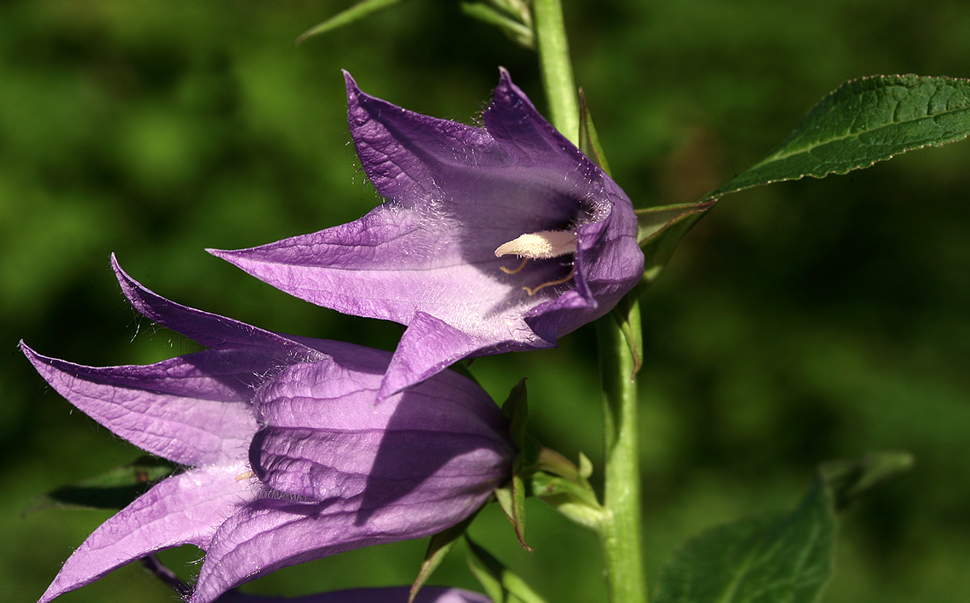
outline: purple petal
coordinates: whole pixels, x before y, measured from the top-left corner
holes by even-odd
[[[113,253],[111,259],[112,265],[124,293],[134,308],[142,315],[207,347],[215,349],[240,348],[256,349],[262,354],[292,363],[294,359],[311,360],[319,357],[316,351],[288,337],[260,329],[232,319],[190,308],[168,300],[147,289],[124,272]]]
[[[461,501],[442,501],[435,503],[404,505],[382,509],[370,516],[366,522],[360,523],[356,511],[345,511],[337,500],[314,504],[265,499],[256,501],[228,519],[217,532],[207,553],[191,603],[209,603],[230,589],[281,568],[359,548],[431,535],[464,519],[480,506]]]
[[[219,598],[217,603],[407,603],[411,587],[364,588],[330,592],[295,598],[282,598],[259,595],[252,595],[235,592],[228,593]],[[462,589],[433,586],[425,586],[419,592],[413,603],[492,603],[491,599],[482,594]]]
[[[205,549],[218,528],[234,511],[236,507],[247,503],[253,499],[250,482],[245,476],[247,469],[243,463],[233,465],[213,466],[193,470],[164,480],[100,526],[69,558],[39,602],[45,603],[66,592],[83,586],[132,561],[161,550],[187,544]]]
[[[119,436],[149,452],[183,465],[222,463],[244,458],[251,439],[257,428],[252,409],[252,388],[258,376],[271,367],[266,358],[249,352],[233,351],[208,351],[179,357],[147,366],[88,367],[40,355],[21,342],[22,350],[43,378],[68,401]]]
[[[507,427],[499,409],[486,392],[470,380],[450,371],[442,372],[433,379],[391,397],[379,405],[373,404],[382,374],[357,371],[352,359],[335,357],[323,361],[292,366],[278,374],[256,393],[255,410],[262,424],[275,427],[345,430],[384,430],[391,424],[407,428],[422,428],[476,435],[504,441]]]

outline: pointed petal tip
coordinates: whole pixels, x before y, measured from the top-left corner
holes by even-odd
[[[27,345],[23,340],[19,340],[18,345],[21,352],[25,355],[28,360],[43,377],[43,370],[45,362],[50,360],[50,359],[40,354]]]
[[[348,70],[342,70],[344,78],[349,102],[358,97],[362,92],[355,80]]]

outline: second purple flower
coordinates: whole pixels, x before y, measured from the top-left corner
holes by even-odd
[[[94,581],[118,567],[161,550],[190,543],[206,552],[191,603],[210,603],[230,589],[279,568],[357,548],[431,535],[461,522],[481,507],[510,475],[515,454],[502,413],[480,386],[450,370],[375,405],[375,399],[391,354],[351,344],[278,334],[171,302],[142,287],[113,264],[126,296],[141,314],[208,347],[203,351],[144,366],[88,367],[44,356],[22,344],[22,349],[44,379],[67,400],[119,436],[150,452],[187,468],[162,481],[103,524],[69,558],[39,603]]]

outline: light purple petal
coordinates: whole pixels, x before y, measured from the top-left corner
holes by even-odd
[[[396,321],[409,327],[391,364],[380,393],[381,398],[432,375],[458,359],[493,353],[555,346],[557,338],[606,313],[640,279],[644,260],[635,238],[637,225],[630,201],[621,188],[545,121],[503,70],[493,101],[483,115],[484,129],[416,114],[361,92],[347,75],[350,129],[364,170],[387,202],[355,222],[248,250],[211,252],[287,293],[345,313]],[[495,258],[495,248],[525,233],[568,229],[577,232],[577,252],[570,256],[529,261],[519,273],[507,274],[499,268],[516,269],[517,258]],[[568,278],[531,296],[526,289]]]
[[[253,386],[258,376],[271,367],[266,358],[243,351],[208,351],[179,357],[147,366],[88,367],[40,355],[21,343],[22,350],[44,379],[72,404],[122,438],[151,453],[183,465],[221,463],[243,459],[257,426],[252,409]]]
[[[358,548],[428,536],[457,523],[475,511],[482,502],[448,501],[387,507],[376,511],[361,523],[357,512],[344,510],[339,500],[317,503],[293,503],[280,500],[261,499],[255,502],[226,521],[216,534],[209,549],[190,603],[209,603],[230,589],[280,568]]]
[[[157,551],[186,544],[206,548],[218,528],[238,507],[254,499],[250,482],[246,476],[247,468],[242,462],[233,465],[215,466],[197,469],[165,479],[104,523],[81,545],[67,561],[39,602],[45,603],[66,592],[93,582],[121,566]]]
[[[400,587],[365,588],[330,592],[295,598],[283,598],[260,595],[252,595],[235,592],[228,593],[219,598],[217,603],[407,603],[411,587],[402,586]],[[462,589],[434,586],[425,586],[419,592],[413,603],[492,603],[491,599],[482,594]]]

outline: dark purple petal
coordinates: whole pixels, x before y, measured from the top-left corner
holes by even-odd
[[[251,439],[257,428],[252,409],[253,386],[259,375],[271,367],[266,358],[243,351],[208,351],[179,357],[147,366],[88,367],[40,355],[21,343],[22,350],[44,379],[72,404],[122,438],[151,453],[180,464],[193,466],[244,459]]]
[[[216,603],[407,603],[411,587],[403,586],[399,587],[365,588],[330,592],[295,598],[285,598],[229,592],[218,599]],[[419,592],[413,603],[492,603],[491,599],[482,594],[462,589],[436,586],[425,586]]]
[[[409,326],[381,387],[380,399],[431,376],[458,359],[509,351],[553,347],[557,338],[606,313],[640,280],[644,259],[635,238],[637,227],[631,201],[611,179],[546,122],[503,70],[491,104],[483,115],[484,129],[416,114],[363,93],[347,75],[349,126],[364,170],[387,202],[355,222],[248,250],[211,252],[278,288],[305,300],[349,314],[391,320]],[[496,248],[524,234],[547,231],[568,231],[576,233],[576,250],[546,259],[531,259],[512,275],[502,271],[517,269],[518,257],[495,257]]]
[[[218,528],[236,508],[251,501],[253,496],[247,467],[242,463],[196,469],[171,477],[161,482],[104,523],[82,544],[66,562],[39,602],[45,603],[66,592],[83,586],[130,562],[163,549],[189,544],[205,549]]]
[[[297,503],[262,498],[254,502],[228,519],[217,532],[207,553],[191,603],[210,603],[230,589],[281,568],[359,548],[427,536],[458,523],[476,510],[484,500],[473,503],[463,499],[420,504],[405,504],[383,508],[370,515],[366,522],[358,522],[358,512],[345,510],[339,500],[325,501],[321,503]]]

